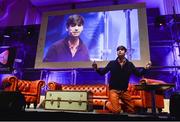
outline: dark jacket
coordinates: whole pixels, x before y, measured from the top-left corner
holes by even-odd
[[[117,58],[116,60],[112,61],[109,62],[105,68],[96,70],[100,75],[103,75],[110,71],[110,73],[111,77],[110,75],[109,87],[110,89],[121,90],[127,90],[129,81],[129,79],[132,73],[136,75],[137,76],[143,76],[141,75],[145,74],[146,71],[143,67],[142,71],[140,71],[136,68],[132,62],[129,62],[126,58],[126,63],[121,67],[120,63],[119,65]]]
[[[67,37],[66,39],[60,40],[56,42],[49,48],[47,53],[44,59],[44,61],[49,62],[67,62],[65,61],[69,62],[82,61],[87,61],[91,60],[89,58],[88,50],[84,44],[80,39],[80,41],[77,51],[74,57],[72,57],[71,52],[68,45],[68,42]]]

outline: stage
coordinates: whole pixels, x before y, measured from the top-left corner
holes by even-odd
[[[150,113],[146,114],[131,114],[123,113],[117,114],[98,112],[95,110],[91,112],[85,112],[71,111],[67,111],[49,110],[45,110],[41,108],[34,109],[32,108],[27,109],[27,107],[24,112],[1,112],[1,115],[0,120],[5,120],[3,121],[12,120],[21,121],[25,120],[32,121],[36,120],[47,121],[47,120],[49,121],[53,120],[56,121],[60,120],[58,121],[107,121],[130,120],[178,120],[173,117],[172,118],[169,114],[165,113],[158,114],[155,116]]]
[[[47,121],[52,121],[50,120],[59,121],[74,121],[72,120],[79,121],[112,121],[125,120],[123,121],[130,120],[145,120],[143,121],[150,120],[174,120],[178,120],[175,118],[170,116],[168,109],[169,104],[169,100],[165,100],[165,107],[162,112],[163,113],[157,113],[157,115],[153,115],[151,110],[148,110],[147,113],[143,113],[129,114],[121,112],[122,113],[116,114],[109,113],[99,110],[94,110],[90,112],[74,111],[68,111],[52,110],[48,110],[44,109],[43,104],[44,96],[41,96],[40,105],[39,103],[37,107],[35,110],[32,103],[30,106],[30,108],[25,108],[25,111],[21,112],[8,112],[0,111],[1,116],[0,119],[1,120],[7,121],[7,120],[11,121],[12,120],[21,121],[25,120],[32,121],[36,120]]]

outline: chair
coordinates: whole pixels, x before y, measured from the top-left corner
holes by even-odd
[[[5,91],[19,91],[24,95],[27,106],[27,108],[29,108],[31,103],[35,104],[34,105],[34,108],[36,108],[38,103],[40,102],[41,88],[45,86],[45,82],[42,80],[36,80],[32,81],[26,80],[21,80],[17,78],[14,76],[10,76],[8,77],[4,79],[3,79],[2,83],[4,84],[8,84],[7,87],[4,88]]]

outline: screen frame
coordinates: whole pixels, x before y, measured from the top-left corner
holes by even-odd
[[[129,60],[133,62],[136,67],[144,67],[148,61],[150,61],[149,41],[148,36],[147,22],[146,9],[146,4],[144,3],[138,3],[136,4],[129,4],[115,5],[98,7],[88,8],[76,9],[59,11],[45,12],[42,16],[42,20],[41,24],[39,37],[38,42],[36,57],[35,62],[35,68],[38,69],[62,69],[81,68],[91,68],[92,66],[93,61],[83,62],[43,62],[43,54],[46,38],[46,34],[48,22],[48,17],[51,16],[55,16],[69,14],[75,14],[89,12],[109,11],[117,10],[132,9],[138,9],[138,19],[139,29],[140,49],[141,60]],[[101,67],[99,68],[106,66],[109,61],[97,61],[98,67]]]

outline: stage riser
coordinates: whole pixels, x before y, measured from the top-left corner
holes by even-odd
[[[25,103],[25,99],[23,95],[19,92],[5,91],[0,91],[0,112],[17,112],[24,111],[25,109],[26,104]]]
[[[173,116],[180,118],[180,93],[175,93],[171,95],[170,100],[170,114]]]

